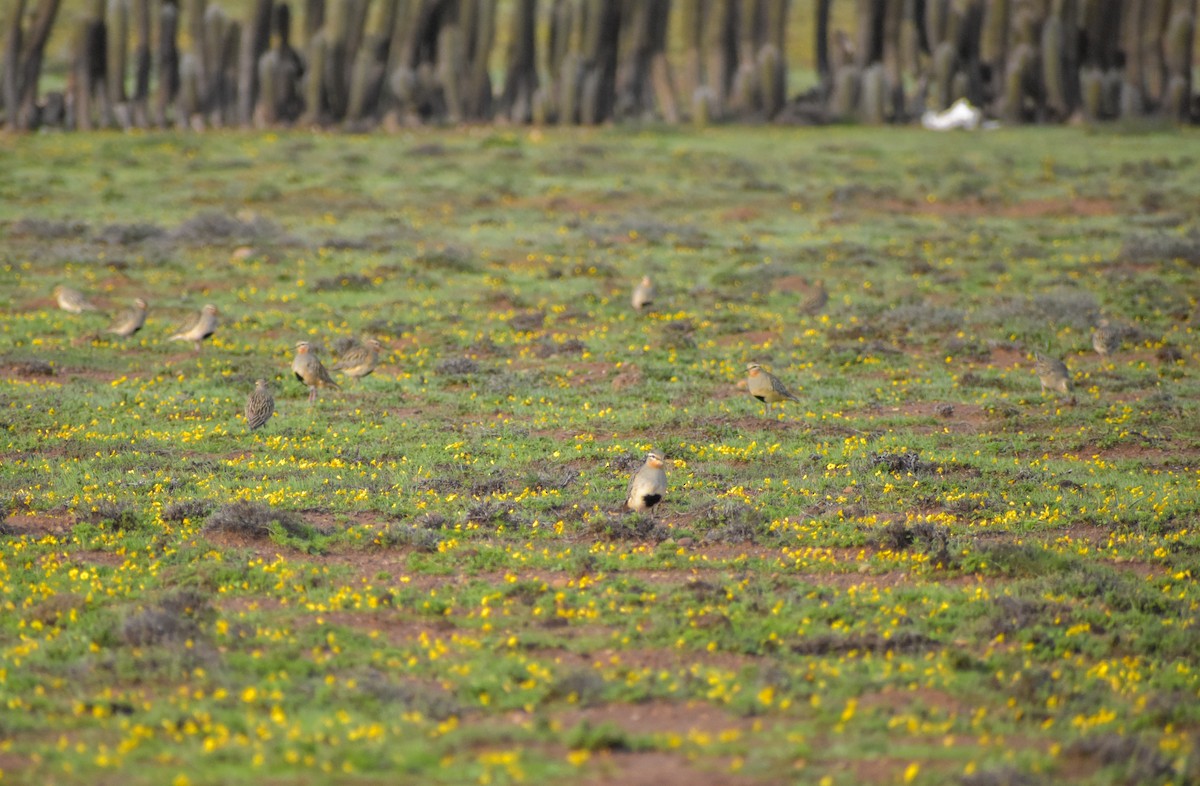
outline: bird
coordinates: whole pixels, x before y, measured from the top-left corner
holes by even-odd
[[[661,501],[667,490],[667,483],[663,455],[656,451],[649,451],[644,463],[631,478],[628,488],[625,506],[630,510],[639,512],[652,511],[655,505]]]
[[[310,403],[316,400],[318,387],[331,386],[335,388],[339,387],[321,362],[312,351],[310,343],[306,341],[301,341],[296,344],[296,354],[292,364],[292,371],[298,379],[308,386]]]
[[[751,362],[747,366],[748,377],[747,382],[747,387],[751,395],[764,404],[764,414],[771,403],[787,400],[799,402],[801,400],[791,392],[782,381],[755,362]]]
[[[200,351],[202,341],[213,334],[218,324],[218,310],[214,304],[205,304],[201,312],[178,331],[168,338],[172,341],[183,340],[193,341],[196,351]]]
[[[640,312],[646,307],[652,305],[656,295],[656,288],[648,275],[643,277],[639,284],[636,285],[632,293],[631,302],[634,309]]]
[[[106,330],[106,332],[124,338],[132,336],[142,328],[145,322],[148,307],[146,301],[140,297],[134,300],[134,306],[120,314]]]
[[[99,311],[98,307],[93,304],[79,291],[71,287],[62,284],[55,286],[53,293],[60,309],[73,314],[81,314],[85,311]]]
[[[266,379],[257,379],[254,390],[248,395],[245,406],[245,417],[248,429],[252,431],[264,426],[271,418],[275,408],[274,397],[267,387]]]
[[[1056,391],[1064,395],[1070,394],[1071,384],[1070,373],[1062,360],[1044,355],[1039,352],[1035,352],[1035,371],[1041,384],[1042,394],[1048,389]]]
[[[1121,332],[1106,319],[1101,319],[1092,333],[1092,345],[1096,352],[1102,356],[1106,356],[1117,350],[1121,343]]]
[[[352,346],[341,354],[337,363],[333,365],[334,370],[342,371],[345,375],[355,378],[361,378],[371,374],[378,365],[378,354],[382,348],[381,342],[374,338],[369,338],[365,344]]]
[[[825,307],[828,302],[829,296],[823,280],[817,280],[812,286],[807,296],[800,306],[800,313],[806,315],[816,315]]]

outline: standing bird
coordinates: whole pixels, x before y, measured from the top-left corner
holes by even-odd
[[[1121,332],[1106,319],[1101,319],[1092,334],[1092,345],[1096,352],[1102,356],[1107,356],[1118,349],[1121,343]]]
[[[631,302],[634,309],[640,312],[646,307],[652,305],[656,295],[656,290],[654,285],[649,276],[643,276],[640,283],[636,285],[632,293]]]
[[[134,302],[134,306],[118,316],[106,330],[106,332],[126,339],[138,332],[144,325],[148,308],[146,301],[138,297]]]
[[[1048,388],[1064,395],[1070,394],[1071,384],[1070,373],[1062,360],[1044,355],[1039,352],[1035,352],[1035,371],[1041,384],[1041,390],[1044,394]]]
[[[764,404],[764,416],[771,403],[787,400],[799,402],[800,401],[776,376],[765,370],[757,363],[752,362],[747,365],[748,378],[747,387],[751,395]]]
[[[378,355],[382,347],[381,342],[374,338],[369,338],[365,345],[354,345],[341,354],[337,363],[333,366],[334,370],[342,371],[347,376],[358,379],[366,376],[372,373],[378,365]]]
[[[815,315],[821,312],[828,302],[829,296],[823,280],[817,280],[811,288],[808,295],[800,306],[800,313],[806,315]]]
[[[308,386],[310,403],[316,400],[318,387],[331,386],[335,388],[339,387],[321,362],[311,350],[311,344],[306,341],[301,341],[296,344],[296,355],[292,364],[292,371],[298,379]]]
[[[79,291],[68,286],[59,284],[52,290],[60,309],[73,314],[81,314],[85,311],[98,311],[99,309],[93,304]]]
[[[271,418],[275,408],[274,398],[267,386],[266,380],[258,379],[255,383],[255,388],[248,396],[245,406],[245,417],[248,429],[252,431],[264,426]]]
[[[661,501],[667,490],[667,484],[663,454],[652,450],[647,455],[644,463],[632,477],[629,484],[625,505],[629,510],[642,512],[651,511],[657,503]]]
[[[201,348],[201,342],[213,334],[218,324],[217,315],[218,311],[214,304],[206,304],[198,315],[168,339],[172,341],[183,340],[193,341],[197,353]]]

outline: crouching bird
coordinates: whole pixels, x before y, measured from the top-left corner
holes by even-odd
[[[641,512],[650,511],[661,501],[667,489],[666,474],[664,470],[664,456],[659,452],[651,451],[647,455],[644,463],[633,476],[630,481],[625,505],[629,510]]]

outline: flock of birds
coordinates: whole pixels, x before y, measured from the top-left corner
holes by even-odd
[[[651,450],[629,482],[625,507],[631,511],[650,512],[664,498],[667,488],[664,455]],[[319,387],[339,387],[308,341],[296,343],[291,369],[296,378],[307,386],[309,404],[316,400]],[[757,363],[747,364],[746,390],[766,407],[776,402],[800,400],[780,379]],[[362,378],[372,373],[378,365],[382,344],[372,338],[341,351],[333,369],[353,378]],[[252,431],[265,426],[275,413],[275,400],[265,379],[257,379],[246,401],[244,412],[247,428]],[[214,334],[218,325],[218,308],[207,303],[194,317],[169,336],[170,341],[191,341],[198,352],[202,342]],[[1036,352],[1035,371],[1044,394],[1048,389],[1068,396],[1071,392],[1071,375],[1063,360]],[[105,332],[125,339],[144,327],[148,310],[146,300],[137,297],[133,306],[116,317]],[[64,285],[57,285],[53,292],[60,309],[76,315],[100,310],[79,291]],[[1123,333],[1102,319],[1092,335],[1093,349],[1103,357],[1119,349]],[[646,276],[632,289],[631,306],[641,313],[653,304],[657,290],[650,277]],[[801,313],[816,314],[827,304],[828,294],[823,282],[818,281],[800,307]]]

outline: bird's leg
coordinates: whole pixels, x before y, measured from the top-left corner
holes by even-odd
[[[317,395],[317,390],[315,386],[309,386],[309,395],[308,399],[310,404],[316,401]]]

